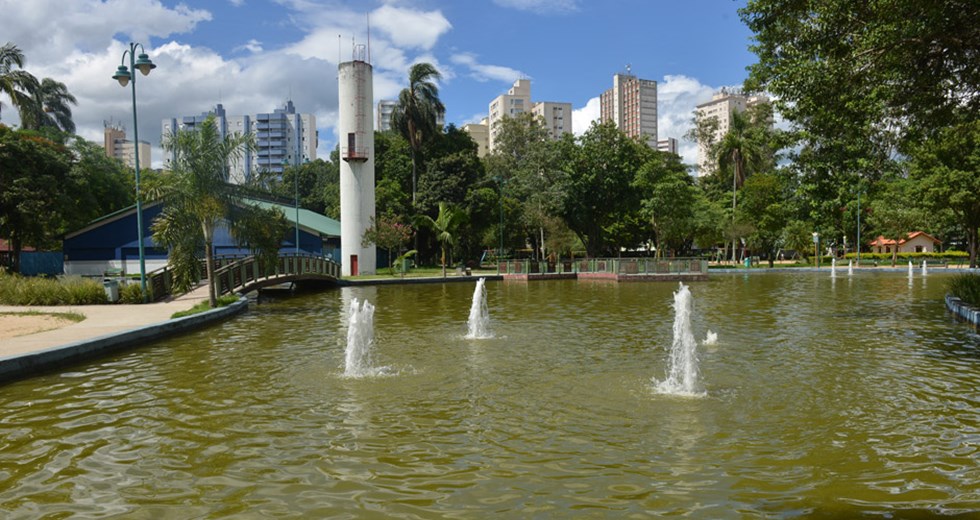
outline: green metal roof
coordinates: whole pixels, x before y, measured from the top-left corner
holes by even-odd
[[[299,208],[299,226],[325,236],[340,237],[341,229],[339,221],[309,210]],[[65,238],[70,238],[111,221],[125,216],[131,213],[135,213],[136,207],[135,204],[98,218],[92,221],[82,228],[65,234]],[[291,223],[296,223],[296,210],[294,206],[276,203],[250,198],[242,198],[248,203],[267,209],[274,207],[279,208],[284,214],[286,219]],[[157,205],[161,201],[152,201],[144,204],[144,209]]]
[[[341,227],[339,221],[326,216],[300,207],[299,212],[299,223],[300,227],[314,231],[322,235],[337,237],[341,236]],[[246,198],[247,203],[255,205],[265,209],[274,208],[280,209],[284,214],[286,219],[292,223],[296,223],[296,210],[295,206],[281,204],[249,198]]]

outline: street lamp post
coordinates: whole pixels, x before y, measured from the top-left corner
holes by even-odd
[[[300,250],[299,242],[300,238],[299,231],[299,216],[298,193],[298,176],[294,170],[294,197],[295,219],[295,253],[299,254]],[[284,157],[282,164],[283,166],[283,176],[285,175],[286,169],[289,166],[288,157]]]
[[[131,81],[132,87],[133,127],[136,201],[138,236],[138,246],[140,270],[140,277],[142,301],[146,302],[148,298],[146,279],[142,211],[142,206],[140,194],[140,175],[139,152],[138,125],[136,98],[136,73],[137,68],[144,75],[148,75],[156,66],[148,57],[142,44],[130,42],[128,50],[124,51],[120,65],[112,78],[116,80],[124,87]],[[125,64],[127,53],[129,57],[129,69]],[[138,46],[142,52],[137,56],[135,51]]]
[[[497,266],[498,274],[500,274],[500,267],[503,254],[504,232],[503,194],[504,179],[502,175],[497,178],[499,182],[500,195],[499,196],[499,206],[500,204],[499,213],[500,220],[499,229],[499,247],[497,257]]]

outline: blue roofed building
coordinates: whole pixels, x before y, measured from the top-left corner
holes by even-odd
[[[136,210],[135,205],[95,220],[85,227],[66,235],[63,242],[64,264],[64,273],[85,276],[102,276],[105,272],[122,270],[126,274],[139,273],[139,261]],[[297,249],[296,234],[297,212],[295,206],[247,198],[247,203],[267,208],[275,207],[280,209],[291,224],[291,228],[282,241],[280,251],[285,253],[300,252],[340,258],[340,222],[318,213],[300,207],[298,214],[299,243]],[[167,266],[168,253],[153,242],[150,226],[163,209],[162,202],[143,204],[144,250],[147,273]],[[241,248],[231,235],[227,226],[222,226],[215,232],[214,255],[229,255],[244,256],[250,254],[249,249]]]

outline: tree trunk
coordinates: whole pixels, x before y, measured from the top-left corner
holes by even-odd
[[[20,273],[20,256],[22,248],[22,241],[16,233],[11,238],[11,256],[10,260],[11,264],[11,272],[16,273]]]
[[[442,247],[441,250],[442,275],[445,279],[447,275],[446,268],[446,251],[445,247]]]
[[[205,256],[206,271],[208,282],[209,306],[213,308],[217,307],[216,284],[214,273],[213,242],[213,237],[210,229],[205,228]]]
[[[978,228],[971,226],[967,233],[968,237],[969,261],[970,268],[977,268],[978,247],[980,240],[980,232],[978,232]]]
[[[896,244],[893,250],[892,257],[892,267],[896,267],[897,266],[897,262],[898,244],[897,245],[898,239],[896,239]]]

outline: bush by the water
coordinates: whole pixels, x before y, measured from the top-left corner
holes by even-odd
[[[54,278],[26,277],[14,274],[5,274],[0,270],[0,303],[10,305],[32,305],[39,306],[103,304],[108,302],[103,286],[100,282],[76,276],[65,276]]]
[[[140,279],[130,280],[119,286],[119,302],[125,304],[139,304],[143,303]],[[148,301],[153,301],[152,292],[152,286],[147,285],[148,297]]]
[[[980,307],[980,275],[970,274],[962,274],[954,277],[948,283],[948,292],[954,296],[958,297],[964,302],[975,307]]]

